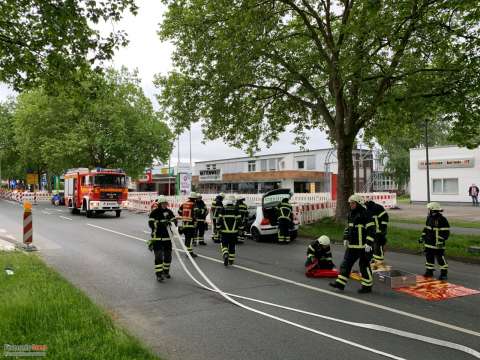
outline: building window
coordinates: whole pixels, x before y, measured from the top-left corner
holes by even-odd
[[[210,170],[210,164],[207,164],[206,166],[206,170]]]
[[[297,161],[297,168],[300,169],[304,169],[305,165],[304,161],[303,160],[301,161]]]
[[[256,170],[256,162],[254,161],[248,161],[248,172],[255,172]]]
[[[433,194],[458,194],[458,178],[446,178],[444,179],[433,179],[432,182],[432,190]]]
[[[260,164],[261,168],[261,171],[267,171],[267,159],[262,159]]]
[[[307,158],[307,170],[314,170],[315,168],[315,158],[314,156],[310,156],[308,157]]]
[[[269,165],[269,169],[270,171],[274,171],[277,170],[277,159],[269,159],[268,161]]]

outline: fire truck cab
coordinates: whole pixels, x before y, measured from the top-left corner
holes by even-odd
[[[119,217],[124,203],[127,199],[128,195],[126,176],[123,170],[119,169],[108,169],[98,168],[94,170],[90,170],[86,168],[69,169],[64,175],[65,181],[65,205],[71,209],[72,214],[77,214],[82,211],[85,212],[87,217],[91,217],[95,214],[100,214],[109,211],[115,211],[117,217]]]

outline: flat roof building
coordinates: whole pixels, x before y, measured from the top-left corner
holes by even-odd
[[[315,192],[329,192],[336,187],[337,162],[336,155],[336,149],[322,149],[261,155],[250,157],[243,157],[195,162],[193,173],[192,182],[198,192],[205,193],[231,192],[244,193],[262,193],[277,188],[289,188],[296,193]],[[362,192],[370,191],[368,179],[371,178],[373,163],[370,150],[354,150],[354,181],[355,191]]]
[[[441,146],[429,148],[429,173],[430,196],[431,201],[437,201],[443,203],[464,203],[471,202],[468,192],[469,187],[474,183],[480,185],[480,147],[473,149],[462,148],[457,146],[451,146]],[[410,149],[410,189],[411,201],[423,202],[427,202],[427,185],[426,162],[426,155],[425,148]]]

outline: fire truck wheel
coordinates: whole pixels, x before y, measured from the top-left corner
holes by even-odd
[[[120,217],[121,213],[121,210],[116,210],[115,213],[116,213],[116,217]]]
[[[91,218],[93,215],[93,211],[89,210],[86,211],[86,216],[87,218]]]

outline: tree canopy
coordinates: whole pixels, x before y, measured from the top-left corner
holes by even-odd
[[[231,145],[256,150],[260,139],[269,144],[278,139],[278,134],[292,124],[300,142],[306,129],[316,128],[325,130],[336,147],[339,171],[337,219],[341,219],[347,211],[347,198],[353,191],[353,174],[352,151],[357,134],[364,128],[372,129],[384,121],[382,109],[398,109],[412,103],[423,105],[435,101],[440,104],[439,110],[450,115],[453,121],[462,124],[465,119],[471,119],[472,106],[461,106],[467,97],[477,102],[477,98],[472,91],[477,90],[479,73],[479,26],[480,10],[476,0],[254,0],[236,1],[214,0],[163,0],[169,7],[159,32],[162,40],[171,40],[175,46],[173,61],[175,68],[167,77],[158,76],[156,82],[162,92],[159,98],[162,108],[178,129],[188,128],[191,122],[202,121],[206,139],[222,138]],[[394,129],[396,121],[386,123]]]
[[[14,109],[0,119],[0,132],[11,135],[6,142],[16,156],[10,164],[21,164],[20,177],[27,169],[54,174],[60,174],[69,167],[104,167],[123,168],[131,176],[138,176],[157,159],[166,160],[171,150],[172,135],[159,113],[154,111],[151,102],[144,94],[136,73],[130,73],[126,70],[117,71],[109,69],[105,74],[91,73],[83,77],[80,87],[66,87],[58,90],[58,95],[52,95],[39,88],[21,93],[18,97]]]
[[[42,80],[44,84],[67,79],[69,74],[73,74],[80,67],[85,67],[89,63],[111,58],[114,50],[119,46],[125,45],[127,41],[125,32],[119,30],[113,31],[104,37],[93,27],[101,21],[119,21],[126,10],[135,14],[138,10],[134,0],[106,0],[102,1],[80,0],[69,1],[57,0],[1,0],[0,5],[0,81],[8,83],[18,90],[36,85]]]

